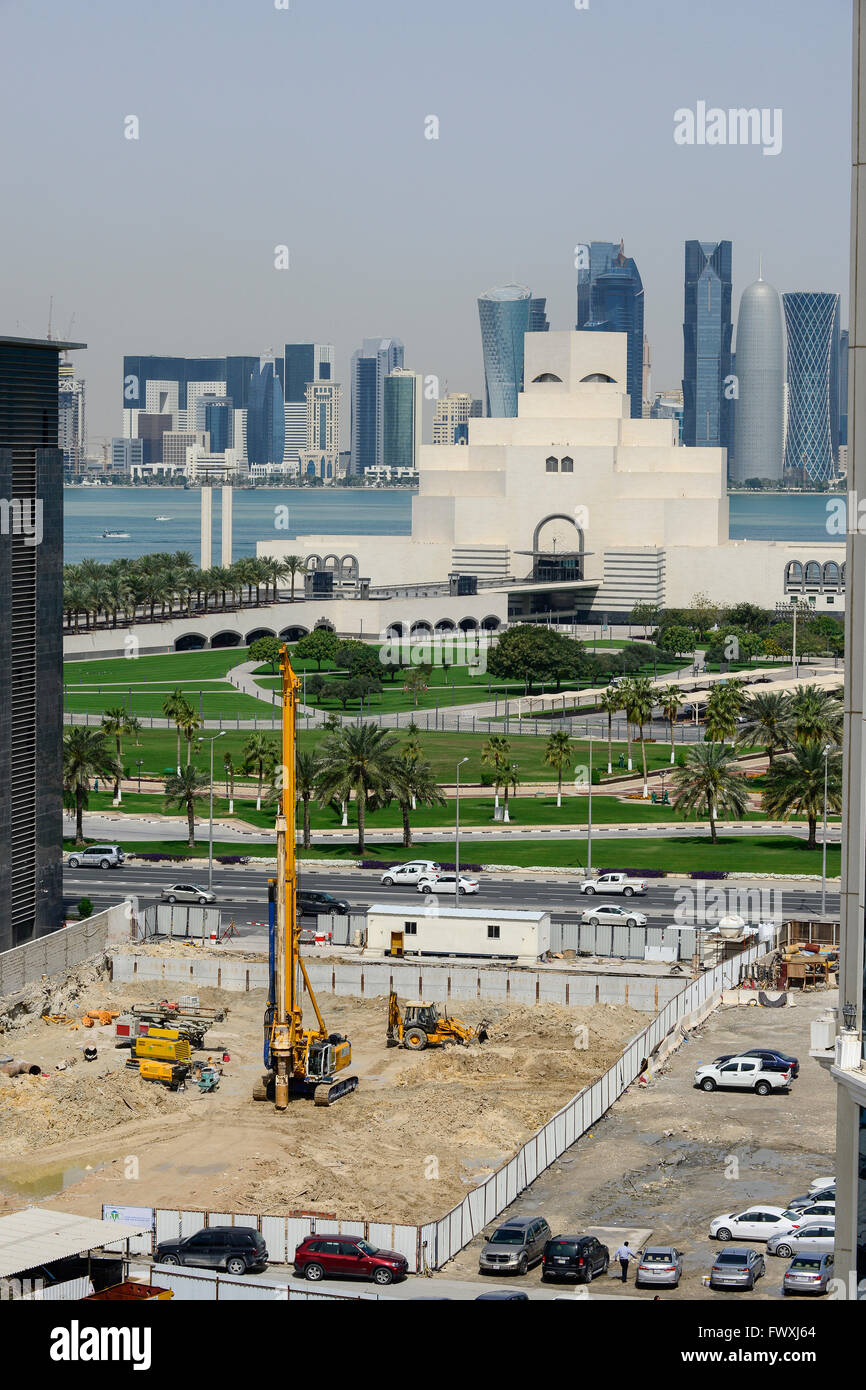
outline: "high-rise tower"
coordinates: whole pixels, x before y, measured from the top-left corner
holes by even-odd
[[[838,438],[838,421],[834,424],[830,385],[835,381],[834,354],[838,357],[840,298],[839,294],[816,292],[784,293],[783,300],[787,332],[788,413],[785,458],[785,468],[806,485],[827,481],[832,477],[835,466],[833,449],[834,437]]]
[[[685,243],[684,305],[683,441],[686,446],[727,447],[731,445],[731,401],[725,394],[725,383],[731,372],[732,245],[730,241],[713,243],[690,240]]]
[[[403,364],[403,343],[397,338],[364,339],[361,348],[353,354],[351,365],[351,473],[361,474],[371,467],[382,467],[384,462],[383,420],[384,416],[384,381],[388,375]]]
[[[492,289],[479,296],[478,303],[484,364],[487,416],[514,418],[517,414],[517,397],[523,386],[524,336],[530,329],[532,297],[530,290],[523,286],[512,284]]]
[[[729,470],[730,481],[742,483],[751,478],[781,480],[783,467],[784,394],[784,355],[781,299],[775,288],[760,278],[746,288],[741,297],[737,321],[736,354],[737,395],[734,411],[734,440],[733,463]]]
[[[643,411],[644,357],[644,293],[640,275],[634,258],[625,256],[623,241],[618,244],[594,242],[587,248],[589,265],[578,270],[578,330],[624,332],[628,338],[627,356],[627,388],[630,398],[630,413],[633,418],[641,418]]]

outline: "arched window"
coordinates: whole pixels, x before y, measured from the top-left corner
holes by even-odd
[[[581,384],[588,383],[601,383],[616,384],[615,379],[604,373],[592,373],[581,379]]]
[[[800,561],[793,560],[788,562],[785,568],[785,588],[787,592],[796,591],[801,591],[803,586],[803,567]]]
[[[819,562],[814,560],[806,563],[805,568],[805,585],[806,589],[819,589],[821,585],[821,566]]]
[[[553,473],[558,472],[559,464],[555,456],[549,456],[546,460],[546,471],[549,473]]]
[[[828,561],[824,563],[823,572],[823,586],[827,588],[838,590],[840,586],[840,571],[839,564],[834,561]]]
[[[574,471],[573,460],[571,457],[565,456],[560,460],[560,468],[562,473],[571,473]]]
[[[538,383],[561,383],[562,379],[553,373],[549,372],[545,372],[533,379],[533,384]]]

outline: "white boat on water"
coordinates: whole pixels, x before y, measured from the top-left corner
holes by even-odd
[[[104,530],[102,534],[102,538],[115,540],[124,539],[130,539],[130,533],[124,531]]]
[[[153,518],[157,522],[167,522],[172,520],[173,517],[160,515]]]

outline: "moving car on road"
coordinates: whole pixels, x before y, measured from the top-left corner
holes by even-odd
[[[774,1091],[782,1091],[790,1088],[790,1071],[767,1070],[760,1058],[744,1056],[736,1056],[723,1063],[715,1062],[699,1066],[695,1073],[694,1085],[707,1092],[711,1092],[719,1088],[728,1088],[752,1090],[760,1095],[767,1095]]]
[[[438,874],[420,877],[417,884],[417,891],[426,895],[433,893],[455,894],[456,880],[456,874]],[[477,894],[479,890],[478,881],[461,875],[459,885],[459,895]]]
[[[121,866],[125,860],[124,853],[119,845],[107,845],[103,844],[87,846],[70,854],[66,864],[70,869],[96,867],[103,869],[115,868]]]
[[[180,883],[167,886],[162,892],[162,900],[169,903],[182,902],[193,902],[201,905],[214,904],[217,896],[211,891],[189,884]]]
[[[386,886],[416,885],[421,877],[431,877],[440,873],[440,866],[438,862],[422,860],[416,860],[410,862],[391,866],[380,876],[380,883]]]
[[[794,1223],[788,1231],[772,1236],[767,1242],[767,1254],[787,1258],[796,1253],[833,1252],[835,1241],[835,1219],[825,1218],[807,1222]]]
[[[609,1264],[609,1249],[593,1236],[558,1235],[547,1240],[542,1254],[542,1280],[561,1279],[574,1280],[588,1284],[598,1274],[606,1274]]]
[[[627,897],[646,893],[646,880],[632,878],[621,872],[609,872],[583,881],[579,886],[579,892],[591,895],[596,893],[615,894],[621,894]]]
[[[643,926],[647,925],[647,918],[645,914],[624,908],[618,904],[603,903],[595,907],[587,909],[581,914],[581,922],[593,925],[608,923],[616,925]]]
[[[756,1280],[765,1274],[766,1268],[763,1255],[756,1251],[745,1249],[726,1249],[717,1256],[710,1273],[710,1288],[744,1288],[750,1290],[754,1289]]]
[[[682,1252],[671,1246],[647,1246],[640,1257],[635,1276],[635,1287],[654,1286],[677,1287],[683,1272],[683,1261]]]
[[[834,1258],[832,1253],[798,1255],[792,1260],[783,1277],[782,1288],[783,1295],[798,1293],[808,1293],[823,1294],[827,1292],[830,1280],[834,1278]]]
[[[157,1244],[153,1259],[158,1263],[174,1266],[192,1266],[226,1271],[233,1275],[241,1275],[253,1270],[266,1268],[268,1261],[268,1253],[264,1237],[256,1230],[240,1227],[218,1226],[202,1230],[187,1238],[162,1241]]]
[[[378,1285],[388,1285],[395,1281],[404,1279],[408,1272],[408,1262],[405,1256],[395,1251],[377,1248],[360,1237],[334,1236],[307,1236],[296,1248],[294,1259],[294,1271],[297,1276],[315,1282],[327,1277],[347,1277],[370,1279]]]
[[[735,1239],[767,1240],[770,1236],[789,1230],[792,1223],[780,1207],[766,1205],[756,1205],[740,1211],[715,1218],[710,1224],[709,1237],[724,1241]]]
[[[336,898],[327,892],[305,891],[298,891],[297,898],[297,905],[299,914],[312,916],[327,915],[348,915],[350,911],[350,904],[345,900]]]
[[[513,1273],[524,1276],[529,1268],[542,1260],[546,1243],[551,1237],[550,1227],[544,1218],[514,1218],[496,1228],[480,1252],[479,1273]]]

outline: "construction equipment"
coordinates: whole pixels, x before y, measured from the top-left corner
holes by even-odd
[[[177,1030],[152,1029],[146,1037],[140,1037],[135,1040],[133,1051],[134,1058],[189,1063],[191,1058],[191,1051],[189,1042],[186,1038],[182,1038]]]
[[[488,1039],[489,1020],[482,1020],[476,1028],[458,1019],[438,1013],[435,1003],[421,1000],[406,1001],[405,1012],[401,1012],[396,993],[392,991],[389,995],[388,1012],[387,1046],[401,1046],[412,1051],[420,1051],[430,1046],[454,1044],[466,1045],[474,1041],[482,1043]]]
[[[133,1006],[129,1013],[118,1016],[115,1026],[115,1043],[117,1047],[131,1046],[137,1038],[150,1035],[157,1029],[169,1026],[187,1039],[194,1050],[203,1046],[205,1036],[214,1025],[225,1020],[228,1010],[201,1008],[196,996],[189,996],[176,1002],[162,1001],[156,1004]]]
[[[296,716],[300,682],[291,665],[287,648],[282,646],[280,658],[282,681],[282,780],[280,809],[276,819],[277,877],[269,889],[269,989],[264,1021],[264,1075],[253,1091],[254,1100],[272,1100],[279,1111],[286,1108],[292,1095],[312,1096],[316,1105],[326,1106],[358,1088],[358,1077],[338,1075],[351,1065],[351,1044],[344,1036],[327,1031],[300,953],[300,925],[297,907],[297,878],[295,844],[296,768]],[[315,1013],[318,1029],[304,1029],[301,999],[301,978]]]
[[[136,1071],[143,1080],[164,1084],[172,1090],[177,1090],[185,1081],[190,1068],[187,1063],[146,1059],[129,1059],[126,1064],[127,1068]]]

